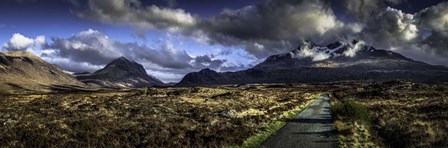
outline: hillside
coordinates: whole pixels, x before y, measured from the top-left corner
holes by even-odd
[[[81,82],[80,82],[73,77],[69,74],[65,73],[60,67],[48,63],[42,59],[36,56],[31,53],[23,51],[17,51],[11,52],[0,53],[0,93],[16,93],[39,92],[46,92],[51,91],[56,89],[76,87],[81,87],[86,86]]]

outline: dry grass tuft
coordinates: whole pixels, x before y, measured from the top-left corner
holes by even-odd
[[[368,129],[373,133],[372,140],[381,145],[383,143],[388,146],[397,147],[448,147],[448,84],[429,84],[394,81],[392,82],[379,83],[364,85],[359,85],[351,89],[338,89],[333,92],[333,96],[339,100],[345,101],[348,100],[353,100],[365,105],[368,109],[369,114],[372,119],[372,125]]]

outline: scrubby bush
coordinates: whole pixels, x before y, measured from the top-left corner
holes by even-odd
[[[350,120],[361,121],[365,123],[370,124],[370,118],[369,116],[367,107],[361,104],[354,101],[347,101],[343,102],[338,102],[333,105],[332,105],[331,109],[332,113],[335,117],[342,118],[346,118]]]

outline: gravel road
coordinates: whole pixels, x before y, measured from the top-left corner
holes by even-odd
[[[306,109],[293,119],[288,121],[287,125],[285,126],[276,133],[266,140],[260,147],[267,148],[289,148],[293,147],[310,148],[316,148],[337,147],[337,135],[335,131],[331,115],[330,108],[329,99],[327,95],[322,95]]]

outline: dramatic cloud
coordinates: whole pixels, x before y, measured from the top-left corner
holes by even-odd
[[[448,3],[444,2],[421,11],[415,14],[407,14],[395,8],[387,7],[407,2],[403,0],[342,0],[337,2],[328,0],[267,0],[260,4],[248,6],[236,10],[226,9],[219,14],[208,18],[196,17],[181,9],[164,8],[156,6],[142,6],[138,0],[114,0],[110,3],[97,0],[89,0],[89,9],[81,11],[78,16],[107,23],[127,25],[134,27],[138,30],[145,29],[157,29],[189,36],[202,43],[223,45],[229,47],[235,46],[243,48],[250,54],[261,60],[270,55],[287,51],[296,48],[297,41],[310,39],[322,44],[342,40],[358,39],[379,48],[390,49],[403,53],[419,53],[448,55],[447,49],[448,45],[445,41],[448,39]],[[343,21],[336,16],[336,12],[345,14],[353,21]],[[315,60],[324,59],[324,56],[314,56]],[[423,52],[412,52],[403,50],[420,50]],[[423,47],[420,49],[414,47]],[[414,54],[410,56],[419,56]]]
[[[205,31],[209,38],[214,42],[224,45],[239,45],[243,47],[250,53],[261,58],[274,53],[283,52],[287,49],[291,49],[298,40],[312,38],[335,38],[345,31],[352,32],[355,25],[351,24],[346,27],[345,24],[337,19],[332,10],[321,1],[301,0],[272,0],[255,6],[249,6],[236,10],[225,10],[218,15],[209,20],[205,20],[202,24]]]
[[[336,38],[361,31],[362,26],[356,23],[345,24],[337,19],[331,8],[321,1],[307,0],[269,0],[259,5],[249,6],[235,10],[226,9],[216,16],[206,19],[202,19],[194,16],[180,9],[162,8],[155,6],[150,6],[144,7],[138,1],[132,0],[115,0],[112,2],[106,2],[95,0],[89,0],[89,10],[80,11],[79,16],[81,17],[108,23],[130,25],[138,30],[145,29],[156,29],[180,33],[187,36],[190,36],[200,42],[212,44],[218,44],[226,46],[239,46],[245,49],[251,54],[259,58],[263,58],[271,54],[282,52],[292,48],[298,40],[313,38],[325,38],[333,40]]]
[[[361,50],[362,50],[362,49],[365,45],[366,43],[364,41],[360,41],[358,42],[354,45],[353,46],[349,46],[349,48],[345,51],[343,53],[344,56],[348,57],[352,57],[356,56],[357,52]]]
[[[169,0],[148,5],[140,0],[67,0],[73,4],[73,13],[80,18],[116,25],[130,26],[139,35],[143,36],[148,34],[147,30],[157,30],[155,37],[160,33],[188,39],[188,43],[184,47],[193,48],[188,51],[176,49],[180,46],[177,42],[182,39],[171,39],[163,40],[160,44],[148,46],[143,44],[116,41],[97,31],[90,29],[66,38],[54,37],[46,40],[45,36],[27,37],[18,33],[14,34],[9,41],[2,46],[3,51],[27,50],[41,56],[52,63],[58,64],[67,69],[74,72],[93,71],[100,68],[117,57],[123,56],[143,64],[148,71],[163,79],[177,80],[185,74],[205,68],[210,68],[220,71],[233,71],[249,67],[239,63],[241,56],[251,60],[241,62],[257,64],[269,55],[287,52],[298,47],[297,43],[304,40],[311,40],[321,45],[325,45],[336,41],[361,40],[366,44],[376,47],[401,53],[408,57],[430,63],[448,65],[448,2],[443,2],[419,11],[412,10],[413,14],[398,9],[405,0],[266,0],[258,4],[242,7],[238,9],[224,9],[219,13],[213,16],[201,17],[202,13],[192,14],[181,8],[173,8],[178,6],[188,8],[181,3],[177,6],[177,0]],[[325,59],[329,56],[310,49],[303,49],[300,57],[309,57],[316,61]],[[345,52],[343,56],[354,56],[359,49],[358,44]],[[224,49],[213,51],[199,51],[198,47],[204,46],[211,50],[216,45]],[[192,55],[188,52],[195,53],[203,53],[200,55]],[[9,26],[0,24],[1,29]],[[199,43],[190,43],[195,41]]]
[[[322,35],[335,28],[343,26],[342,22],[337,21],[331,10],[332,9],[325,8],[323,4],[318,1],[296,1],[278,0],[274,1],[268,1],[263,4],[255,6],[250,6],[237,10],[225,10],[219,15],[205,22],[210,33],[217,33],[243,40],[256,40],[260,39],[271,40],[287,40],[301,36]]]
[[[8,51],[13,51],[26,50],[30,51],[33,50],[34,47],[42,45],[45,43],[45,36],[38,36],[34,39],[26,37],[19,33],[15,33],[10,39],[9,42],[4,44],[3,47],[5,49]]]
[[[383,11],[387,4],[398,4],[402,3],[403,0],[341,0],[335,1],[327,0],[327,2],[332,4],[333,5],[339,10],[340,10],[345,14],[354,18],[361,21],[366,21],[373,17],[379,12]]]
[[[216,69],[222,66],[222,64],[226,62],[226,60],[213,60],[210,56],[204,55],[202,56],[198,56],[194,58],[194,64],[197,65],[204,67],[209,67],[215,69]]]
[[[448,32],[440,32],[435,31],[431,32],[431,35],[426,38],[421,42],[420,41],[420,45],[425,45],[429,46],[430,49],[434,50],[436,54],[443,55],[443,56],[448,57]],[[426,48],[422,48],[423,51],[425,49],[429,47],[427,47]],[[448,62],[448,58],[447,57],[447,62]]]
[[[296,58],[311,58],[312,61],[320,61],[325,60],[331,57],[332,56],[339,56],[352,57],[356,56],[357,52],[361,50],[365,47],[366,43],[363,41],[357,41],[356,43],[352,42],[353,43],[345,42],[338,42],[341,43],[339,46],[332,49],[325,46],[317,45],[314,43],[309,41],[305,41],[301,43],[300,50],[295,50],[290,52],[289,55]],[[342,47],[346,47],[347,49],[342,54],[336,53],[334,52],[336,51]]]
[[[351,36],[356,36],[370,44],[378,48],[382,48],[395,51],[403,54],[417,60],[420,60],[434,64],[439,64],[448,65],[448,61],[446,57],[448,56],[448,44],[444,41],[448,40],[448,3],[446,2],[439,3],[439,4],[422,10],[414,14],[409,14],[405,13],[400,10],[389,7],[386,7],[386,4],[398,4],[402,2],[401,0],[392,1],[388,0],[373,1],[343,0],[342,3],[337,4],[338,8],[343,8],[341,10],[361,21],[363,28],[360,34],[354,34]]]
[[[310,44],[306,43],[305,42],[304,46],[301,46],[301,48],[298,53],[299,58],[304,58],[311,57],[313,61],[319,61],[327,59],[331,56],[330,55],[323,52],[321,52],[312,48]]]
[[[403,54],[409,56],[407,57],[412,57],[413,60],[422,61],[424,61],[430,64],[441,65],[443,65],[448,66],[447,63],[448,63],[448,59],[445,54],[440,54],[439,51],[430,46],[426,44],[412,44],[405,46],[399,47],[398,46],[396,50]]]
[[[423,30],[427,32],[429,35],[423,39],[423,40],[420,44],[425,47],[424,49],[428,48],[429,45],[429,51],[435,50],[433,51],[437,54],[445,55],[444,56],[448,56],[448,2],[444,2],[434,6],[430,7],[423,10],[417,14],[418,18],[417,17],[419,27]]]
[[[39,36],[34,39],[27,37],[17,33],[12,36],[9,42],[4,44],[3,48],[8,51],[25,50],[29,51],[43,58],[50,63],[56,64],[71,72],[93,72],[103,67],[111,61],[121,56],[125,57],[143,64],[150,74],[154,74],[157,77],[165,81],[178,81],[186,74],[193,71],[198,71],[204,68],[210,68],[218,71],[237,70],[247,68],[243,65],[237,66],[222,59],[217,59],[215,55],[205,55],[193,56],[189,54],[184,50],[177,49],[168,41],[158,49],[149,48],[149,47],[135,43],[125,43],[116,41],[101,33],[95,30],[90,29],[67,38],[52,37],[50,42],[46,43],[44,36]]]
[[[45,49],[51,49],[55,50],[57,55],[64,58],[68,58],[76,62],[87,62],[95,65],[99,65],[106,64],[112,60],[116,58],[121,56],[125,56],[124,53],[129,52],[130,49],[120,47],[120,43],[111,40],[106,36],[97,31],[91,30],[81,32],[78,34],[66,39],[64,38],[53,37],[51,39],[53,43],[46,46]]]
[[[320,44],[324,44],[340,40],[350,40],[354,39],[363,40],[368,44],[375,47],[392,50],[409,55],[413,58],[418,58],[416,53],[424,53],[428,55],[448,56],[446,39],[448,39],[448,5],[446,1],[434,6],[430,7],[413,14],[406,13],[401,10],[389,7],[408,2],[404,0],[342,0],[338,1],[326,0],[266,0],[260,4],[246,6],[239,9],[224,9],[219,14],[205,18],[190,13],[180,8],[173,8],[176,4],[175,0],[166,1],[166,7],[159,5],[145,5],[139,0],[113,0],[109,1],[97,0],[87,0],[88,6],[80,5],[76,0],[72,0],[77,6],[76,15],[82,18],[111,24],[131,26],[136,30],[139,35],[144,35],[146,30],[153,29],[168,33],[190,37],[199,43],[241,48],[258,61],[270,55],[285,52],[297,47],[297,42],[303,40],[312,40]],[[90,32],[88,36],[79,34],[66,39],[52,38],[53,43],[47,48],[59,48],[54,53],[78,62],[87,62],[94,65],[100,65],[117,56],[124,56],[154,64],[163,68],[180,69],[193,69],[204,66],[211,66],[223,70],[226,60],[206,62],[210,61],[204,57],[190,55],[182,50],[176,50],[172,45],[167,44],[157,49],[152,49],[141,45],[129,43],[123,43],[111,40],[94,32]],[[4,45],[4,48],[15,49],[12,45]],[[326,57],[317,55],[315,61]],[[215,55],[209,55],[210,60]],[[237,67],[240,65],[233,65],[229,67]],[[406,50],[420,50],[414,52]],[[31,45],[29,41],[26,45]]]
[[[427,8],[418,13],[418,15],[419,25],[423,28],[427,30],[432,30],[438,32],[444,32],[448,31],[448,2],[443,2],[439,4],[438,5]]]
[[[57,64],[69,71],[76,72],[92,71],[97,70],[107,64],[111,61],[121,56],[125,57],[143,64],[149,73],[161,74],[155,77],[161,76],[163,79],[163,74],[172,73],[171,76],[179,76],[168,79],[171,81],[179,80],[184,75],[192,71],[197,71],[204,68],[211,68],[220,71],[223,66],[223,70],[231,68],[226,60],[216,59],[214,55],[207,55],[193,56],[189,54],[184,50],[176,49],[169,41],[158,49],[154,49],[143,45],[139,45],[135,43],[124,43],[110,39],[109,37],[95,30],[89,29],[89,30],[81,32],[69,38],[60,38],[54,37],[50,40],[53,41],[43,46],[42,51],[46,51],[41,56],[50,62]]]
[[[100,0],[89,0],[89,9],[85,11],[78,13],[78,16],[82,18],[98,20],[102,22],[109,23],[123,24],[130,25],[139,29],[163,29],[174,32],[181,30],[184,30],[196,25],[197,21],[195,17],[181,9],[160,8],[160,7],[154,5],[145,7],[141,5],[140,1],[136,0],[112,0],[108,1]]]
[[[419,36],[419,31],[415,23],[414,16],[415,15],[403,13],[401,10],[399,10],[388,7],[386,9],[375,16],[370,18],[367,22],[362,34],[363,39],[367,40],[375,46],[381,48],[385,48],[397,46],[400,46],[404,44],[408,44],[415,40]]]
[[[97,70],[103,68],[104,65],[96,65],[86,62],[76,62],[68,58],[58,57],[60,56],[48,54],[44,54],[40,56],[50,63],[55,64],[61,67],[69,72],[92,72]]]

